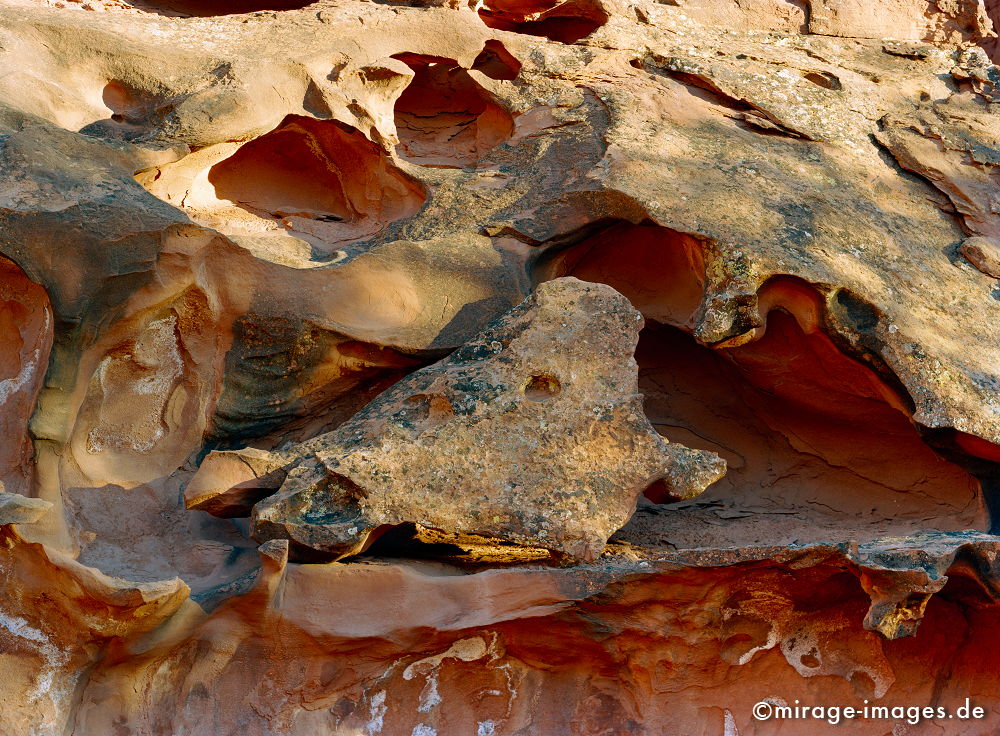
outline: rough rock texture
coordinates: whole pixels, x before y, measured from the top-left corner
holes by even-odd
[[[510,735],[996,734],[1000,720],[1000,569],[1000,294],[997,277],[1000,76],[994,0],[412,0],[8,0],[0,9],[0,577],[1,732],[15,734]],[[509,328],[573,280],[608,285],[588,288],[614,309],[568,308],[549,339],[463,364],[498,318]],[[970,698],[983,718],[755,720],[755,702],[957,708]],[[575,364],[622,407],[614,425],[555,408],[576,400],[562,371]],[[456,412],[464,370],[520,378],[466,416]],[[302,537],[285,500],[321,487],[309,509],[330,508],[321,545]],[[683,458],[694,490],[718,475],[708,452],[724,459],[727,473],[693,499],[663,460]],[[548,532],[531,514],[571,509],[574,523]],[[587,471],[584,497],[566,483],[569,469]],[[329,507],[332,472],[351,502]],[[473,490],[467,469],[478,461],[490,483]],[[354,533],[333,517],[366,513]],[[390,427],[400,405],[413,425]]]
[[[25,497],[19,494],[6,493],[0,490],[0,525],[33,523],[39,519],[47,510],[51,508],[52,504],[41,499]]]
[[[992,277],[1000,279],[1000,247],[995,240],[978,236],[974,236],[965,240],[960,248],[961,254],[980,271]]]
[[[251,520],[257,539],[287,538],[302,546],[341,557],[364,550],[373,531],[412,521],[429,528],[545,547],[585,560],[597,559],[609,538],[633,514],[638,495],[659,480],[674,499],[691,499],[724,474],[725,465],[718,456],[669,444],[649,425],[637,389],[637,366],[632,356],[643,317],[614,289],[567,278],[543,283],[527,300],[444,360],[414,373],[377,398],[338,429],[283,453],[297,459],[277,493],[257,503]]]

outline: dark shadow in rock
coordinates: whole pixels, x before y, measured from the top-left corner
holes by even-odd
[[[637,515],[617,537],[629,542],[659,546],[665,541],[680,547],[781,544],[873,538],[931,529],[989,528],[979,481],[964,469],[940,456],[924,442],[904,410],[887,402],[884,384],[866,367],[842,354],[823,332],[804,332],[790,313],[780,310],[771,312],[763,339],[724,352],[701,346],[678,329],[650,322],[643,332],[637,353],[647,414],[660,433],[691,448],[716,451],[728,461],[728,474],[695,500],[661,507],[663,513]],[[669,501],[653,487],[647,494],[655,502]]]
[[[415,72],[414,77],[395,103],[395,123],[400,143],[397,150],[401,158],[417,165],[452,168],[458,168],[474,164],[492,149],[509,138],[513,131],[513,118],[486,89],[481,86],[466,70],[448,63],[410,55],[403,59]]]
[[[569,44],[582,40],[607,23],[609,16],[598,3],[591,0],[567,0],[563,3],[526,0],[493,0],[484,4],[479,14],[484,23],[491,28],[547,38],[554,41]]]
[[[374,559],[413,559],[432,560],[457,567],[472,570],[522,566],[526,564],[550,566],[563,565],[564,561],[556,553],[539,548],[526,547],[509,542],[470,535],[446,533],[418,526],[413,523],[405,523],[387,528],[360,554],[345,559],[340,562],[362,561]]]
[[[445,556],[461,556],[466,553],[462,548],[454,544],[439,542],[423,542],[418,539],[416,527],[414,523],[404,523],[390,529],[384,533],[359,557],[380,558],[396,558],[429,559]]]
[[[794,278],[772,278],[759,292],[752,308],[766,319],[747,343],[721,350],[700,345],[690,336],[702,308],[705,277],[704,243],[690,236],[650,223],[636,224],[619,222],[541,256],[532,274],[537,281],[568,275],[609,284],[628,297],[647,319],[636,354],[648,416],[661,434],[688,447],[718,452],[729,464],[728,474],[695,500],[674,505],[653,524],[649,514],[637,515],[619,536],[627,541],[669,542],[678,546],[786,544],[792,541],[857,539],[929,529],[987,529],[990,524],[978,479],[928,446],[909,417],[913,406],[895,376],[882,376],[884,366],[867,364],[848,356],[823,330],[826,304],[812,287]],[[839,317],[870,333],[877,316],[861,299],[845,293],[835,300]],[[670,501],[655,485],[646,492],[655,503]]]
[[[252,589],[259,576],[260,568],[256,567],[234,579],[213,587],[197,592],[192,592],[191,599],[200,606],[207,613],[211,613],[223,602],[229,598],[246,594]]]
[[[159,124],[172,107],[172,103],[157,99],[151,94],[134,88],[122,81],[112,80],[106,84],[102,93],[103,104],[111,113],[107,119],[95,121],[81,128],[78,132],[87,135],[125,141],[133,141],[146,136],[153,127]]]
[[[483,329],[496,318],[510,309],[510,303],[502,296],[497,295],[465,304],[442,329],[427,349],[441,351],[441,358],[447,352],[448,347],[455,344],[455,335],[474,335]]]
[[[509,81],[516,79],[520,72],[522,65],[504,46],[499,40],[490,40],[485,43],[483,50],[473,63],[472,69],[481,72],[492,79]]]
[[[372,344],[353,340],[304,320],[247,315],[236,320],[233,329],[233,344],[226,357],[225,380],[213,417],[208,439],[211,449],[232,449],[246,446],[247,441],[271,434],[271,442],[255,442],[255,446],[265,448],[291,441],[300,441],[332,429],[348,418],[381,391],[424,362]]]
[[[250,13],[260,11],[279,11],[299,9],[312,5],[316,0],[127,0],[130,5],[140,10],[168,16],[209,17]]]

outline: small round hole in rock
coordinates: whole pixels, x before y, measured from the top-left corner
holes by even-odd
[[[532,401],[544,401],[555,396],[561,392],[561,386],[559,380],[553,376],[545,374],[531,376],[524,388],[524,394],[526,398]]]
[[[810,668],[816,668],[820,666],[820,662],[818,658],[812,653],[808,653],[800,656],[800,661],[803,666]]]

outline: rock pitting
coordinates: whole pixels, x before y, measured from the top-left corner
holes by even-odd
[[[257,539],[287,538],[303,546],[342,557],[362,550],[373,530],[410,521],[435,529],[545,547],[585,561],[598,558],[608,538],[628,520],[642,491],[656,481],[667,480],[668,491],[678,500],[692,498],[724,473],[724,463],[717,455],[668,444],[651,426],[643,413],[633,352],[643,317],[612,288],[568,278],[544,283],[527,300],[447,358],[411,375],[384,393],[339,428],[285,454],[302,454],[277,493],[254,506],[252,524]]]

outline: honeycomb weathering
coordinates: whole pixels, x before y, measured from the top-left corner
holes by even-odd
[[[342,736],[741,736],[785,733],[988,736],[1000,730],[996,628],[1000,614],[1000,243],[995,2],[788,0],[338,1],[12,0],[0,8],[0,490],[0,725],[2,734]],[[790,704],[828,709],[796,719],[772,710]],[[847,718],[843,708],[884,707]]]
[[[406,161],[427,166],[462,166],[475,163],[490,150],[510,137],[513,129],[513,119],[466,70],[441,63],[421,63],[416,59],[414,78],[395,102],[395,126],[400,140],[399,153]],[[501,77],[509,77],[511,71],[497,49],[482,57],[482,67]]]
[[[272,131],[242,145],[225,158],[193,174],[181,163],[145,176],[152,191],[192,212],[192,218],[234,233],[253,234],[273,233],[281,228],[300,234],[323,255],[330,255],[340,244],[375,235],[395,220],[412,216],[425,202],[424,186],[398,168],[386,153],[356,130],[336,121],[323,121],[292,115]]]
[[[565,0],[561,2],[524,2],[520,0],[494,0],[485,4],[478,12],[484,23],[491,28],[542,37],[562,43],[573,43],[591,34],[607,22],[609,17],[598,1],[590,0]]]

